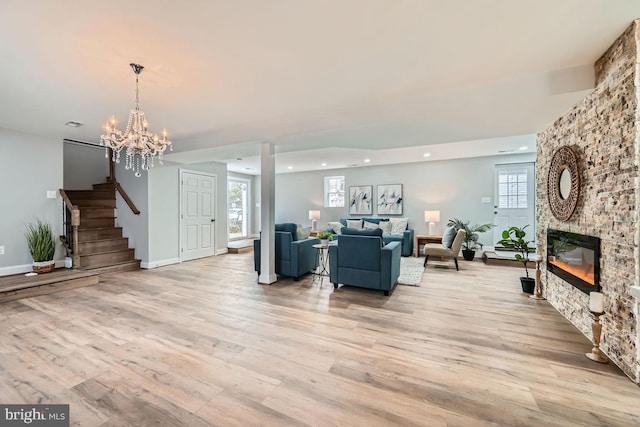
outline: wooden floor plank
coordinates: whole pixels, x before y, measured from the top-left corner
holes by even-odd
[[[489,425],[556,426],[587,425],[626,426],[640,424],[640,389],[612,364],[600,365],[584,357],[592,344],[545,301],[535,301],[520,293],[519,269],[460,261],[460,270],[435,265],[427,267],[420,287],[398,286],[389,298],[370,290],[316,283],[308,275],[297,282],[287,278],[270,285],[257,285],[252,253],[213,257],[150,270],[104,274],[99,284],[5,303],[0,312],[0,400],[4,403],[71,403],[72,424],[84,426],[209,425],[234,426],[257,425],[320,425],[485,426]]]

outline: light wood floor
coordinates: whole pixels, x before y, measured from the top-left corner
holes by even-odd
[[[436,426],[512,425],[527,426],[628,426],[640,424],[640,389],[612,365],[598,365],[584,356],[591,343],[545,301],[535,302],[519,292],[520,269],[460,261],[460,271],[429,264],[420,287],[398,286],[390,297],[367,290],[343,287],[336,291],[327,281],[321,286],[308,277],[300,281],[282,280],[270,286],[257,285],[250,254],[221,256],[145,271],[112,274],[95,286],[6,303],[0,306],[0,403],[69,403],[73,426],[217,425]]]

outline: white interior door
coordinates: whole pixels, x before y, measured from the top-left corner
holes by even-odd
[[[215,176],[193,172],[181,171],[181,260],[185,261],[215,255]]]
[[[524,227],[526,224],[526,240],[535,240],[535,163],[516,163],[512,164],[500,164],[495,167],[494,242],[500,241],[502,231],[512,226]]]

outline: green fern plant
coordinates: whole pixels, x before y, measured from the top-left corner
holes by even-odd
[[[53,260],[55,249],[55,245],[52,228],[49,224],[38,219],[34,222],[26,225],[27,231],[25,234],[29,250],[34,262],[41,262]]]

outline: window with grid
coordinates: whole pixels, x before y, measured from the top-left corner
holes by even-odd
[[[344,207],[345,199],[344,191],[345,185],[345,180],[344,176],[329,176],[324,178],[324,207]]]
[[[498,208],[521,208],[525,209],[528,207],[527,202],[527,182],[528,178],[526,169],[506,169],[498,172]]]

